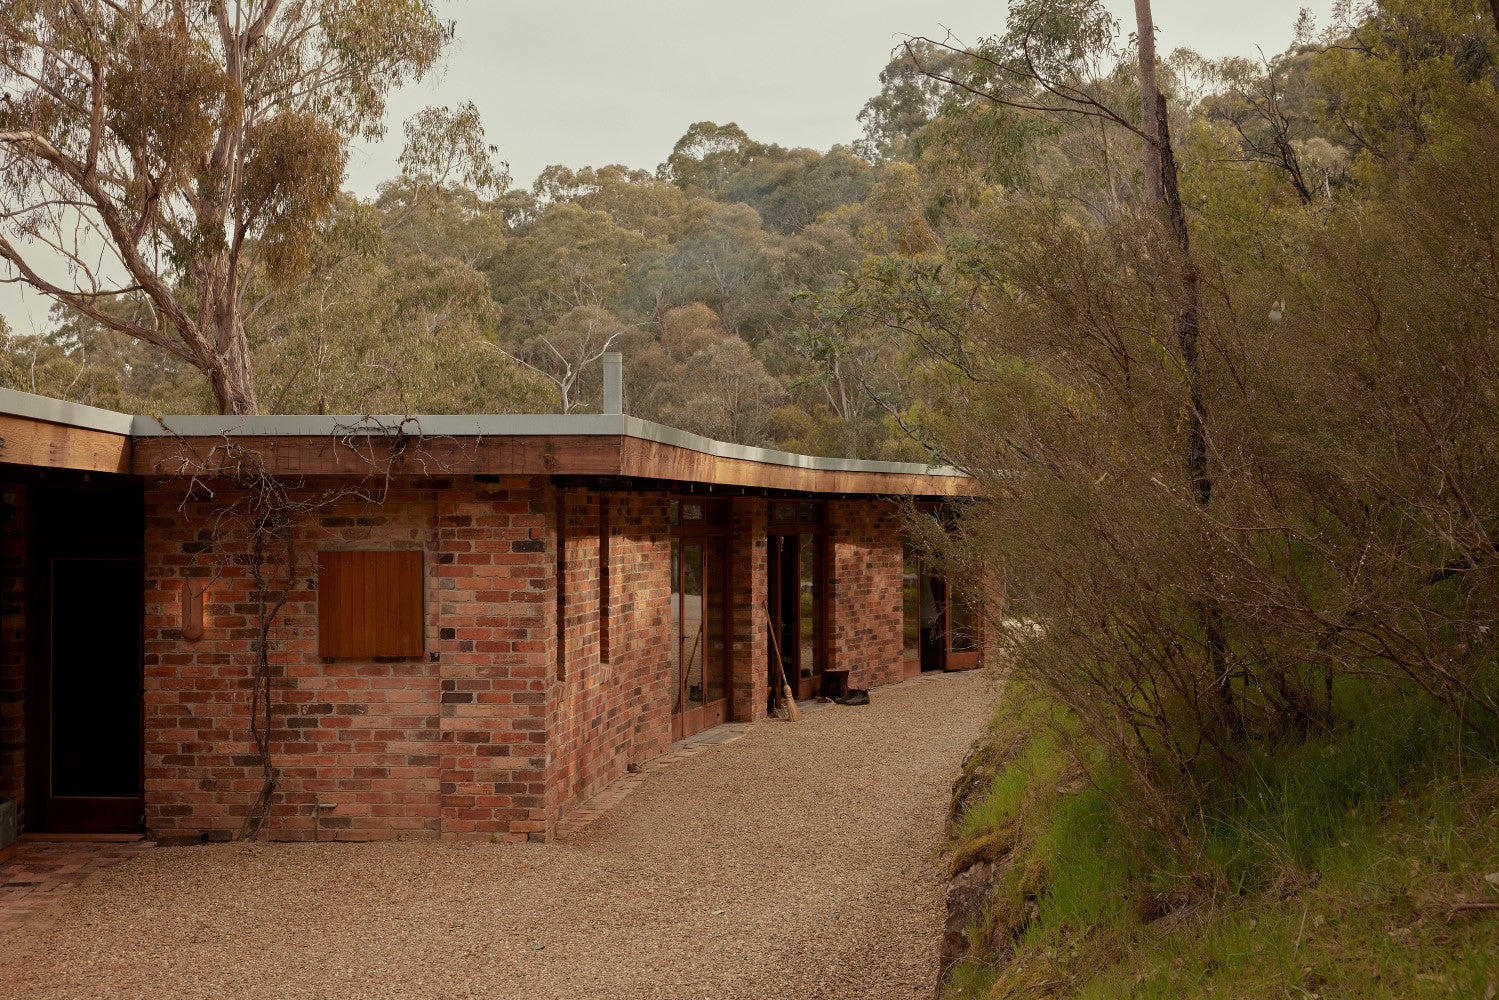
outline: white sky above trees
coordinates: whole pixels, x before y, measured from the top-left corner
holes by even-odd
[[[481,111],[489,140],[510,165],[514,185],[528,187],[541,168],[557,162],[574,167],[615,163],[652,170],[668,156],[675,142],[694,121],[736,122],[758,141],[822,149],[860,137],[856,114],[879,89],[878,74],[905,35],[941,37],[949,30],[962,43],[1003,31],[1004,0],[633,0],[554,0],[546,4],[513,0],[457,0],[441,5],[443,15],[456,21],[456,36],[443,71],[392,96],[385,141],[354,147],[344,187],[370,198],[381,182],[395,176],[402,138],[401,122],[425,106],[473,100]],[[1160,54],[1188,46],[1209,57],[1273,55],[1291,44],[1296,16],[1304,5],[1325,21],[1331,0],[1154,0]],[[0,312],[17,332],[43,331],[49,326],[47,301],[8,285],[0,289]],[[1134,24],[1132,0],[1104,0],[1127,30]]]
[[[392,102],[390,136],[382,145],[356,150],[350,159],[347,187],[365,196],[396,172],[401,121],[427,105],[473,100],[482,113],[489,139],[510,164],[514,185],[528,187],[542,167],[558,162],[573,167],[617,163],[654,170],[691,123],[699,121],[736,122],[758,141],[823,149],[861,135],[856,114],[879,89],[878,74],[905,35],[943,36],[947,29],[966,44],[1004,30],[1004,0],[564,0],[547,4],[471,1],[447,3],[443,13],[457,21],[457,34],[444,74],[402,91]],[[1272,55],[1289,46],[1298,11],[1308,5],[1325,20],[1330,0],[1154,0],[1160,55],[1184,45],[1210,57]],[[1127,31],[1134,27],[1132,0],[1104,0]]]

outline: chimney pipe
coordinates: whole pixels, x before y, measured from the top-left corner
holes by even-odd
[[[606,414],[623,414],[622,356],[621,352],[608,352],[603,355],[603,399],[602,412]]]

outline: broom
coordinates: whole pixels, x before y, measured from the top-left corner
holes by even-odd
[[[795,699],[784,669],[784,662],[775,627],[768,610],[768,606],[762,605],[766,615],[768,628],[782,685],[782,691],[787,713],[787,721],[797,722],[801,720],[801,714],[795,703]]]
[[[704,623],[700,620],[698,629],[695,635],[693,645],[681,668],[681,675],[677,701],[677,712],[681,712],[686,698],[691,665],[694,661],[698,644],[702,637]]]

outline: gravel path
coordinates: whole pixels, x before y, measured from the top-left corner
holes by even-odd
[[[770,722],[648,777],[621,805],[563,844],[502,846],[422,843],[218,846],[154,850],[94,875],[60,900],[52,912],[10,934],[0,955],[0,995],[22,997],[227,997],[769,998],[909,998],[931,996],[942,913],[938,849],[947,788],[991,701],[987,678],[976,673],[928,677],[874,692],[870,707],[828,706],[793,724]]]

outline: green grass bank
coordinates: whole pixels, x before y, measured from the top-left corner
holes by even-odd
[[[1493,999],[1499,992],[1499,759],[1493,742],[1456,725],[1450,712],[1393,689],[1350,685],[1339,693],[1338,725],[1305,738],[1241,747],[1233,764],[1206,784],[1210,793],[1178,830],[1152,829],[1130,801],[1130,784],[1108,761],[1089,757],[1066,715],[1012,684],[954,790],[950,870],[953,876],[985,861],[993,865],[986,903],[966,927],[969,955],[948,971],[943,999],[1036,997],[1399,998],[1452,996]]]

